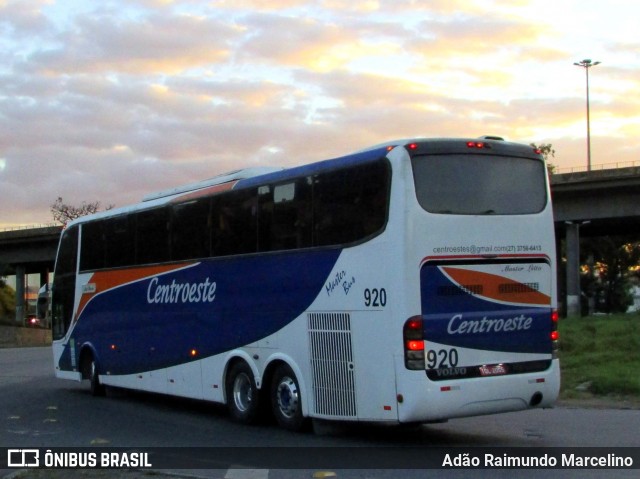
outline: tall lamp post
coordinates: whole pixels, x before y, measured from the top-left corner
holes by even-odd
[[[579,62],[575,62],[574,65],[581,67],[585,69],[586,77],[586,99],[587,121],[587,167],[588,171],[591,171],[591,152],[590,129],[590,115],[589,92],[589,68],[597,65],[602,62],[596,61],[594,62],[590,59],[585,59]]]

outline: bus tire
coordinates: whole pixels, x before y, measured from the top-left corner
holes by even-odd
[[[271,399],[272,411],[275,418],[280,427],[292,431],[300,431],[304,428],[306,421],[302,413],[302,396],[298,381],[292,369],[286,364],[282,364],[276,370],[274,374],[271,386]]]
[[[106,396],[106,390],[105,386],[100,383],[97,363],[93,357],[90,357],[89,370],[90,391],[93,396]]]
[[[232,419],[237,422],[245,424],[252,424],[256,422],[259,416],[259,399],[260,395],[256,385],[254,376],[252,370],[246,362],[242,361],[233,365],[228,373],[226,382],[227,402],[227,406]]]

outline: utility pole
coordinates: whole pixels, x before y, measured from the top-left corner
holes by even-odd
[[[579,62],[574,62],[574,65],[581,67],[585,69],[586,77],[586,101],[587,123],[587,170],[591,172],[591,152],[590,129],[590,111],[589,88],[589,68],[597,65],[602,63],[598,61],[594,62],[590,59],[585,59]]]

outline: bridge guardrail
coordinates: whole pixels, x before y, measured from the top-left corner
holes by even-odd
[[[615,162],[592,165],[590,171],[616,169],[634,167],[640,167],[640,161],[632,160],[634,161]],[[586,172],[590,170],[585,166],[575,166],[569,167],[555,168],[553,174],[573,173]]]
[[[62,226],[58,223],[53,222],[51,223],[32,224],[28,225],[20,225],[8,227],[4,227],[0,228],[0,232],[13,231],[32,229],[46,228]]]

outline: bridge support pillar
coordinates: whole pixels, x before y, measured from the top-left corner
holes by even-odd
[[[26,267],[23,265],[18,265],[15,267],[16,277],[16,314],[15,318],[18,325],[24,325],[25,317],[25,295],[26,273]]]
[[[567,316],[580,316],[581,312],[581,306],[580,301],[581,297],[580,282],[580,242],[579,233],[580,223],[569,222],[565,222],[566,228],[566,233],[565,238],[566,244],[566,255],[567,259],[566,266],[566,292]]]

